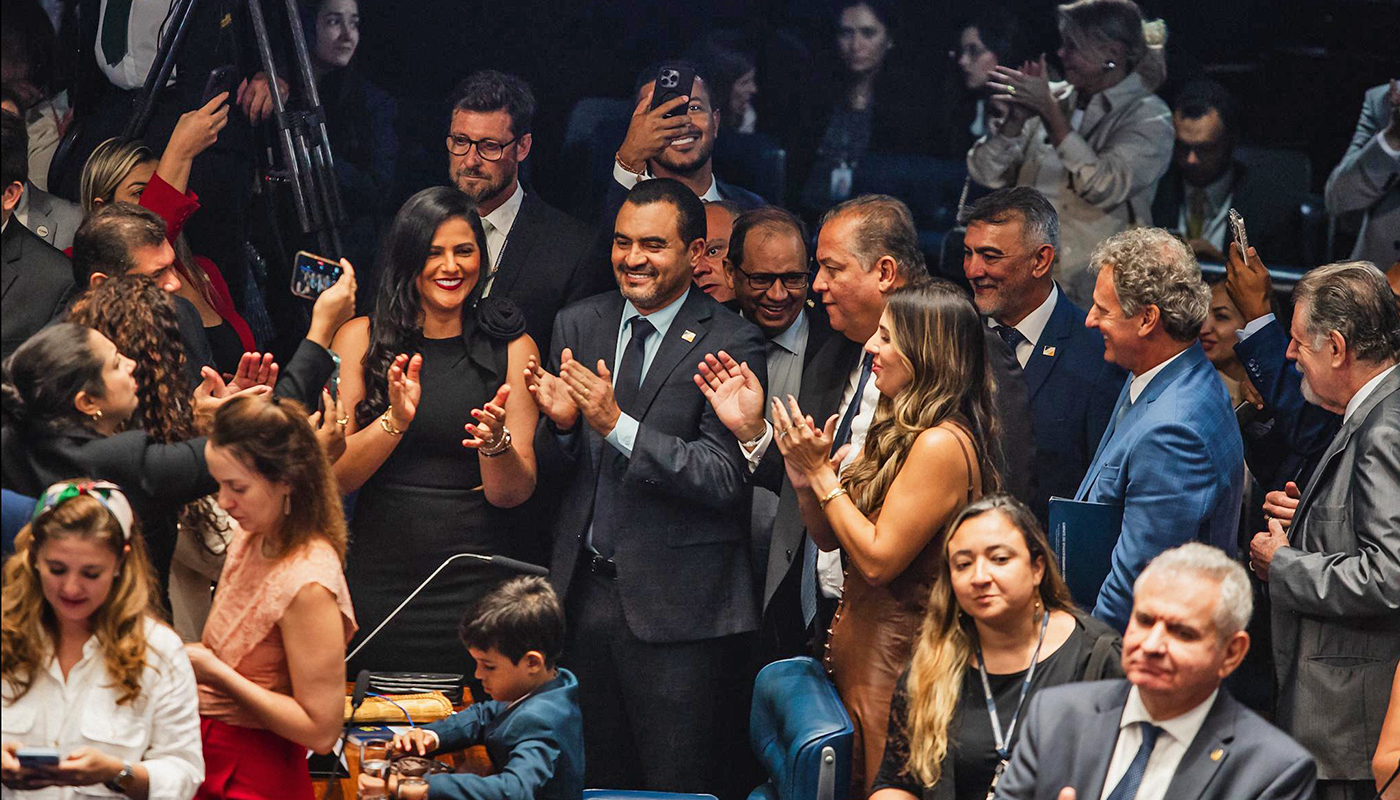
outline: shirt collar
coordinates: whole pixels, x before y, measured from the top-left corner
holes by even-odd
[[[718,185],[717,178],[712,174],[711,182],[709,187],[705,193],[699,198],[703,201],[710,202],[716,202],[724,199],[718,189]]]
[[[629,300],[625,302],[621,321],[623,326],[627,325],[631,319],[638,316],[644,316],[653,326],[658,334],[656,341],[663,341],[669,329],[689,295],[691,288],[688,287],[682,295],[671,303],[661,309],[646,315],[642,315]]]
[[[502,205],[482,217],[484,222],[489,222],[494,229],[504,235],[508,235],[521,207],[525,193],[522,186],[517,181],[511,194]]]
[[[773,344],[794,355],[798,353],[800,343],[805,337],[809,324],[804,310],[800,311],[795,321],[784,331],[769,340]]]
[[[1343,418],[1343,424],[1349,421],[1355,412],[1376,389],[1380,382],[1397,369],[1400,365],[1392,365],[1391,367],[1378,373],[1359,389],[1346,406]]]
[[[1187,351],[1183,350],[1140,375],[1134,376],[1131,381],[1129,392],[1129,402],[1134,404],[1151,382],[1164,368]]]
[[[1130,690],[1120,722],[1120,731],[1132,723],[1143,722],[1159,727],[1183,747],[1189,747],[1204,723],[1205,719],[1216,700],[1219,692],[1218,688],[1199,704],[1188,711],[1169,720],[1159,721],[1152,718],[1142,701],[1138,687],[1134,685]]]
[[[1053,312],[1059,295],[1058,287],[1052,283],[1052,290],[1043,303],[1030,313],[1017,324],[1012,326],[1024,336],[1027,342],[1033,346],[1038,343]],[[994,321],[993,327],[1005,327]]]

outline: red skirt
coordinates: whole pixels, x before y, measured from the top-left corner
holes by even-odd
[[[206,717],[201,717],[201,733],[205,763],[205,779],[195,796],[195,800],[312,800],[313,792],[307,761],[307,749],[270,731],[235,726]]]

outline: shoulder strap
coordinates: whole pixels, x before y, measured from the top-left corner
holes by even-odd
[[[967,488],[966,493],[967,501],[971,502],[974,486],[973,481],[972,464],[967,446],[963,441],[963,437],[954,433],[953,435],[959,446],[964,458],[967,475]],[[970,439],[972,434],[960,423],[955,421],[949,420],[955,427]]]

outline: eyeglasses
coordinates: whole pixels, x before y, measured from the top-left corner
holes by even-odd
[[[499,142],[492,139],[486,139],[476,140],[461,134],[449,134],[446,139],[448,152],[457,156],[466,156],[470,151],[471,147],[475,145],[479,157],[487,161],[497,161],[502,157],[504,149],[518,141],[518,136],[506,142]]]
[[[754,274],[747,272],[731,261],[731,266],[743,277],[750,288],[756,291],[765,292],[771,288],[776,281],[781,280],[785,288],[791,291],[800,291],[806,289],[808,284],[808,274],[804,272],[797,272],[777,274],[765,273]]]

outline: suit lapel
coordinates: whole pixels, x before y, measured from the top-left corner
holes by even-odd
[[[1204,795],[1211,782],[1230,756],[1234,739],[1238,709],[1234,700],[1222,689],[1196,736],[1189,745],[1178,766],[1164,797],[1185,800],[1196,800]]]
[[[616,371],[616,346],[621,324],[621,316],[625,301],[619,292],[612,295],[607,303],[600,303],[594,307],[597,317],[586,345],[586,352],[576,352],[575,357],[582,361],[591,370],[596,370],[596,363],[600,358],[607,364],[610,371]],[[589,449],[592,463],[595,469],[600,469],[604,438],[585,423],[580,422],[588,435]]]
[[[832,414],[837,413],[850,373],[859,359],[861,346],[838,332],[833,331],[819,353],[812,360],[804,372],[799,401],[803,411],[823,420]]]
[[[637,399],[638,419],[644,417],[666,379],[705,336],[708,322],[713,316],[712,308],[707,308],[705,302],[708,296],[696,289],[692,288],[668,330],[644,376]]]
[[[21,271],[21,261],[23,249],[23,231],[19,230],[20,224],[17,219],[12,218],[5,231],[3,239],[3,253],[0,257],[4,274],[0,274],[0,296],[7,294],[16,282]]]
[[[1091,468],[1085,476],[1076,494],[1076,499],[1083,499],[1087,497],[1088,490],[1091,486],[1104,465],[1101,458],[1108,444],[1115,434],[1118,427],[1117,423],[1119,412],[1128,400],[1131,381],[1131,376],[1125,380],[1119,396],[1110,417],[1110,421],[1101,439],[1091,462]]]
[[[1070,776],[1080,790],[1079,797],[1088,798],[1098,798],[1102,793],[1110,762],[1120,730],[1120,723],[1130,687],[1127,681],[1123,680],[1115,687],[1101,696],[1096,707],[1097,714],[1090,725],[1089,730],[1080,744],[1079,752],[1087,756],[1082,762],[1082,771],[1077,770]]]
[[[1304,511],[1312,500],[1325,474],[1329,473],[1334,467],[1334,462],[1348,445],[1351,438],[1365,420],[1370,411],[1384,398],[1395,391],[1400,391],[1400,369],[1397,369],[1378,384],[1367,399],[1356,410],[1346,424],[1334,437],[1300,495],[1299,505],[1295,512],[1295,520],[1301,520]],[[1301,526],[1292,525],[1289,533],[1299,530]]]
[[[1038,342],[1033,343],[1032,353],[1024,369],[1029,398],[1033,402],[1037,392],[1050,373],[1064,349],[1064,345],[1052,345],[1053,349],[1047,355],[1047,347],[1050,343],[1068,340],[1071,336],[1071,318],[1068,298],[1061,292]]]
[[[524,265],[529,263],[535,239],[530,229],[535,221],[533,212],[536,199],[533,195],[526,194],[508,233],[501,261],[498,265],[492,287],[493,294],[508,295],[524,271]],[[523,191],[523,187],[517,187],[517,191]]]

